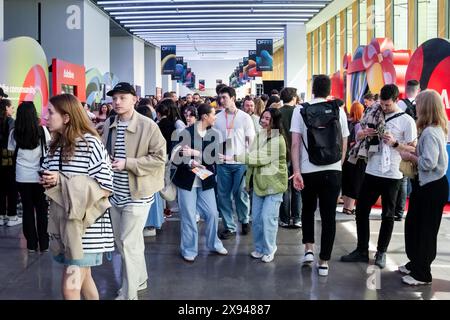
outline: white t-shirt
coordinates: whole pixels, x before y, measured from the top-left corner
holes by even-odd
[[[407,106],[405,102],[401,100],[400,99],[397,103],[398,107],[404,112],[406,111],[407,107]],[[413,105],[415,105],[415,99],[412,99],[408,98],[409,101],[412,102]]]
[[[388,146],[384,147],[386,151],[385,157],[383,157],[383,142],[381,142],[382,145],[379,152],[373,154],[369,157],[366,169],[366,173],[378,177],[394,179],[401,179],[403,176],[399,169],[401,158],[400,154],[397,149]],[[385,127],[385,131],[389,131],[399,143],[406,144],[414,141],[417,137],[417,131],[415,122],[409,115],[404,114],[386,123]],[[387,157],[388,168],[383,173],[383,159]],[[399,110],[396,112],[385,115],[386,120],[398,113],[403,112]]]
[[[16,181],[20,183],[39,183],[39,176],[38,172],[40,169],[40,159],[42,155],[41,147],[39,142],[39,146],[32,150],[19,148],[17,153],[16,172]],[[8,150],[15,151],[16,146],[16,142],[14,138],[14,130],[12,130],[9,137],[8,146]],[[49,146],[51,138],[50,134],[46,127],[43,127],[44,131],[46,144]],[[46,156],[46,152],[44,149],[45,154]]]
[[[301,143],[301,160],[300,158],[301,173],[309,173],[332,170],[337,171],[341,171],[342,169],[341,161],[329,165],[319,166],[312,164],[309,160],[308,153],[302,141]],[[291,121],[291,125],[290,132],[296,133],[300,133],[306,146],[308,146],[307,135],[307,128],[304,122],[303,118],[300,113],[301,106],[297,106],[294,110]],[[348,127],[347,117],[343,109],[341,107],[339,111],[341,130],[344,139],[350,135]],[[309,102],[310,106],[311,105],[326,101],[325,99],[320,98],[314,99]]]
[[[217,115],[214,128],[218,130],[220,134],[220,143],[227,141],[226,154],[228,156],[239,155],[248,151],[245,138],[249,137],[249,144],[250,146],[255,136],[255,129],[253,121],[250,115],[241,110],[237,109],[236,114],[228,114],[225,110]],[[242,164],[239,162],[227,161],[228,164]]]

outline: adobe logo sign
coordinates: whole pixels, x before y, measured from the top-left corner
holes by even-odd
[[[448,118],[450,119],[450,106],[449,102],[450,86],[450,78],[449,74],[450,68],[450,41],[440,38],[436,38],[425,42],[416,50],[411,58],[406,74],[406,81],[414,79],[420,81],[421,89],[434,89],[442,96],[444,104],[446,108]]]
[[[0,40],[0,85],[8,96],[12,103],[16,107],[23,101],[33,101],[36,107],[39,116],[46,113],[49,98],[48,73],[48,67],[46,55],[40,45],[34,39],[27,37],[17,37],[4,42]]]

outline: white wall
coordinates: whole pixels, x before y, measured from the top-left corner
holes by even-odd
[[[109,17],[88,1],[84,1],[84,64],[87,70],[93,68],[97,68],[103,74],[110,71],[110,26]]]
[[[0,40],[1,42],[4,38],[3,34],[4,34],[4,17],[4,7],[3,9],[4,4],[3,0],[0,0]]]
[[[133,84],[141,86],[141,95],[145,97],[145,57],[144,42],[135,38],[133,40],[133,65],[134,71],[133,69],[134,77]]]
[[[134,55],[133,50],[133,38],[130,36],[126,36],[124,37],[110,37],[110,68],[111,72],[117,76],[121,82],[125,82],[134,83],[134,71],[133,73],[134,66],[133,59]]]
[[[198,88],[198,80],[203,79],[205,80],[205,88],[216,88],[216,79],[222,79],[223,83],[228,84],[229,80],[229,75],[234,71],[235,67],[239,64],[240,60],[194,60],[190,61],[187,61],[189,66],[196,76],[196,88]]]
[[[307,53],[306,30],[305,25],[293,24],[288,24],[285,29],[284,46],[284,83],[285,87],[292,87],[296,88],[299,95],[302,93],[307,93]]]

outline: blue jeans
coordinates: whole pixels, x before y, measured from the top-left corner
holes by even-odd
[[[154,194],[154,201],[150,208],[149,214],[146,223],[145,227],[154,227],[158,229],[160,229],[162,225],[164,222],[164,203],[162,198],[159,193],[160,192],[158,192]]]
[[[267,255],[271,254],[277,249],[276,240],[278,228],[278,217],[280,205],[283,199],[283,193],[281,193],[260,197],[253,191],[252,214],[252,232],[255,249],[257,252]]]
[[[180,208],[181,226],[181,254],[185,257],[196,257],[198,253],[198,229],[196,219],[196,213],[198,212],[205,221],[206,245],[210,251],[217,251],[223,249],[223,244],[217,235],[218,225],[218,214],[215,196],[214,189],[203,191],[202,188],[197,188],[193,187],[191,192],[177,187],[178,197],[178,203]]]
[[[249,223],[249,210],[250,206],[249,201],[249,196],[245,189],[245,173],[247,168],[246,165],[240,164],[221,164],[217,166],[217,180],[218,202],[218,209],[220,214],[223,219],[223,223],[226,230],[233,232],[236,232],[237,227],[233,217],[232,198],[233,197],[235,202],[238,219],[240,223],[245,224]]]

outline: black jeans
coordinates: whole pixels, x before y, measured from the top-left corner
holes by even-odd
[[[336,230],[336,220],[335,222],[337,201],[341,187],[342,175],[340,171],[324,171],[320,172],[303,174],[304,186],[302,193],[303,209],[301,219],[302,219],[303,243],[314,243],[315,225],[315,221],[314,217],[317,206],[317,199],[319,200],[319,204],[322,228],[321,237],[321,244],[320,259],[326,261],[330,260],[334,242]]]
[[[46,200],[43,186],[37,183],[18,183],[18,188],[20,193],[23,206],[23,229],[24,235],[27,241],[27,248],[33,250],[37,250],[38,246],[41,251],[48,249],[49,245],[49,237],[47,232],[48,220],[48,204]]]
[[[393,179],[377,177],[366,173],[364,179],[356,209],[356,219],[358,243],[357,249],[362,252],[368,252],[370,235],[369,218],[372,206],[373,206],[381,195],[382,201],[382,220],[378,240],[377,252],[386,252],[391,238],[394,224],[394,218],[396,201],[399,187],[400,187],[401,179]]]
[[[283,223],[290,224],[291,217],[294,223],[301,221],[302,201],[301,192],[296,190],[293,186],[292,179],[288,181],[288,189],[284,192],[283,197],[283,201],[280,206],[280,210],[279,215],[280,221],[285,222]],[[290,177],[293,173],[292,165],[288,162],[288,169],[289,175]]]
[[[437,238],[442,216],[443,210],[448,198],[449,188],[447,177],[445,176],[439,180],[428,183],[421,187],[416,179],[412,181],[412,192],[410,196],[410,203],[405,222],[405,247],[407,256],[410,261],[406,266],[411,272],[411,276],[415,279],[421,281],[428,282],[432,282],[431,265],[436,256]]]
[[[15,171],[13,166],[6,167],[0,167],[0,215],[6,215],[12,217],[17,215],[17,199],[18,199],[16,182],[15,179]]]

